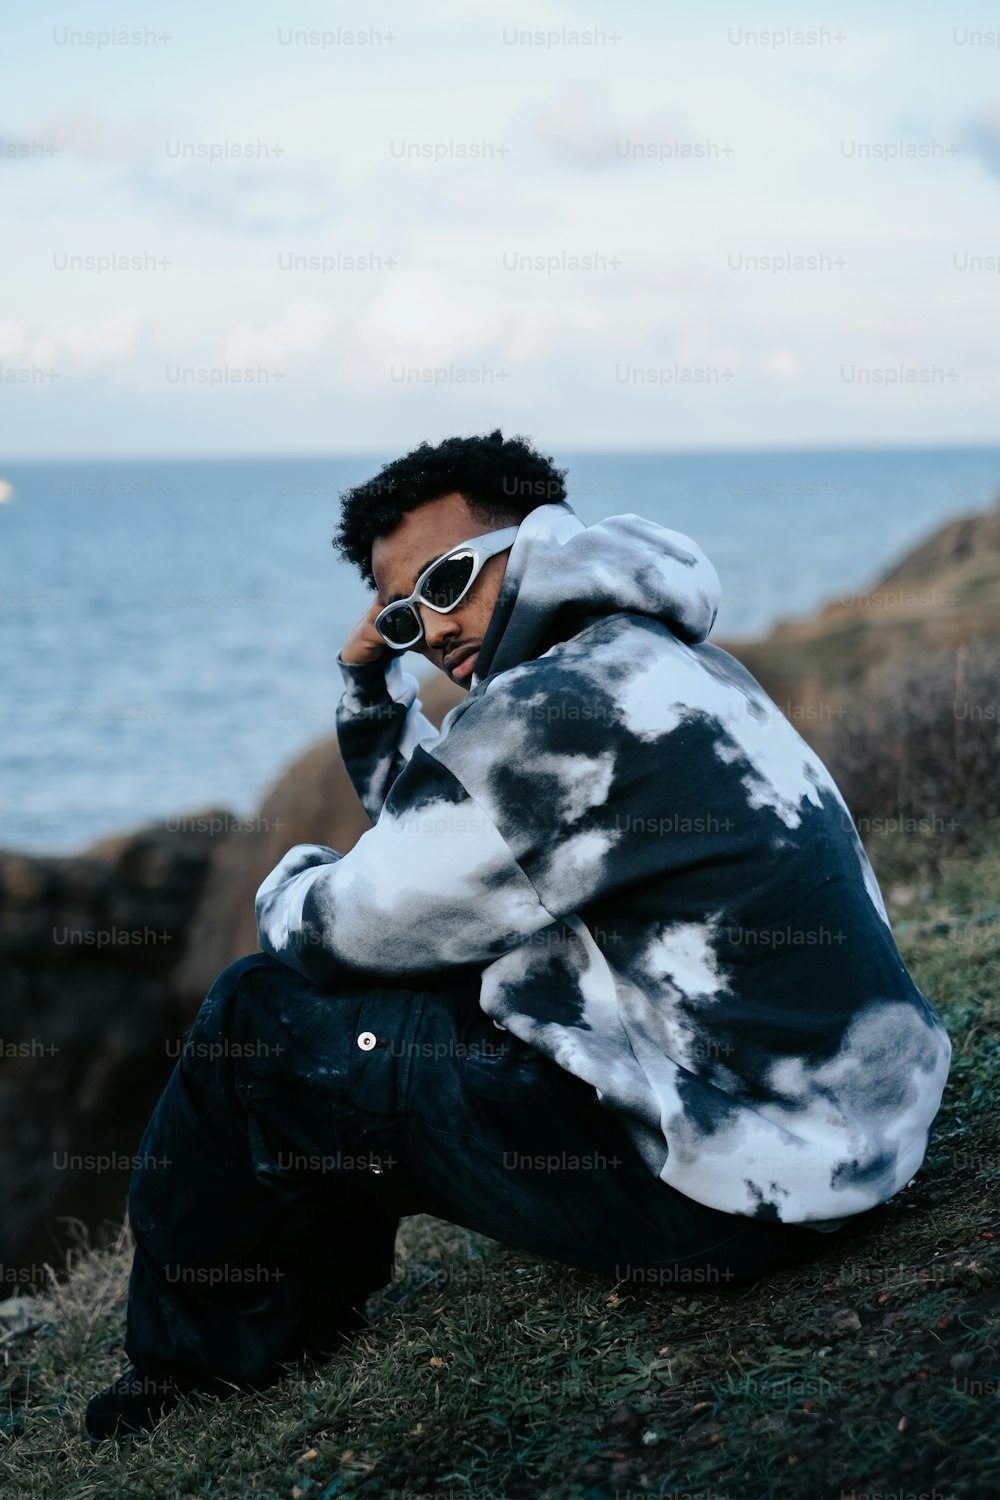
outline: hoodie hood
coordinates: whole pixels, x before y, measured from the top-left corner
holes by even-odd
[[[567,639],[601,615],[635,612],[661,620],[684,642],[693,645],[709,636],[721,596],[716,570],[692,539],[633,513],[611,516],[587,528],[566,500],[541,505],[524,517],[510,551],[501,587],[472,675],[472,685],[543,653],[559,640]]]

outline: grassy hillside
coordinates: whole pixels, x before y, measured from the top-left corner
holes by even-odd
[[[1000,500],[991,511],[949,521],[902,558],[894,567],[854,595],[831,601],[809,618],[782,622],[762,640],[724,643],[750,670],[779,704],[806,708],[843,699],[874,670],[903,657],[956,651],[959,646],[986,639],[1000,643]]]
[[[1000,843],[936,864],[931,878],[886,844],[874,853],[905,958],[947,1022],[954,1041],[953,1069],[928,1161],[916,1179],[860,1231],[837,1237],[818,1262],[741,1291],[690,1295],[616,1287],[425,1218],[405,1222],[394,1285],[371,1300],[372,1329],[326,1365],[300,1370],[261,1398],[180,1407],[145,1444],[89,1448],[80,1435],[85,1400],[119,1369],[128,1260],[127,1242],[78,1255],[70,1277],[25,1300],[20,1319],[6,1306],[0,1495],[36,1500],[237,1496],[242,1500],[330,1500],[334,1497],[619,1500],[648,1493],[707,1500],[933,1493],[934,1500],[994,1500],[1000,1482]]]

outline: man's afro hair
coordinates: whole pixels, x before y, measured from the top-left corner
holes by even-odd
[[[463,496],[483,529],[517,522],[540,505],[566,499],[565,470],[555,468],[551,459],[538,454],[521,436],[505,440],[499,428],[487,435],[448,438],[433,447],[425,442],[408,454],[385,465],[374,478],[341,493],[341,521],[332,543],[345,560],[357,566],[367,584],[377,588],[371,568],[371,550],[375,538],[391,533],[407,513],[432,500],[457,492]]]

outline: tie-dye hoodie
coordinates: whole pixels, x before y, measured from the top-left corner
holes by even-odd
[[[906,971],[891,934],[879,889],[847,809],[826,768],[752,677],[730,654],[707,642],[720,595],[716,571],[691,539],[630,513],[586,527],[566,501],[540,505],[520,524],[467,695],[435,728],[422,714],[417,682],[394,653],[366,666],[339,663],[347,685],[336,718],[345,765],[374,824],[345,856],[324,846],[296,845],[263,883],[256,899],[261,948],[323,985],[427,985],[429,975],[479,976],[481,1006],[494,1020],[593,1086],[602,1105],[621,1114],[649,1170],[694,1200],[731,1213],[830,1228],[894,1195],[921,1166],[950,1067],[947,1030]]]

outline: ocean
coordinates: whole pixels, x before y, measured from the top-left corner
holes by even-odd
[[[368,457],[11,464],[0,468],[0,543],[0,636],[2,640],[2,735],[0,739],[0,847],[41,852],[76,853],[100,837],[217,806],[247,818],[288,762],[312,741],[331,732],[342,683],[334,661],[342,640],[366,604],[365,586],[331,548],[341,490],[373,474],[388,455]],[[568,470],[569,501],[585,523],[632,511],[695,537],[721,574],[723,601],[714,635],[730,641],[762,634],[781,619],[810,613],[825,601],[860,593],[906,550],[951,516],[988,508],[1000,483],[1000,447],[555,455]],[[411,654],[403,662],[421,678],[433,669]]]

